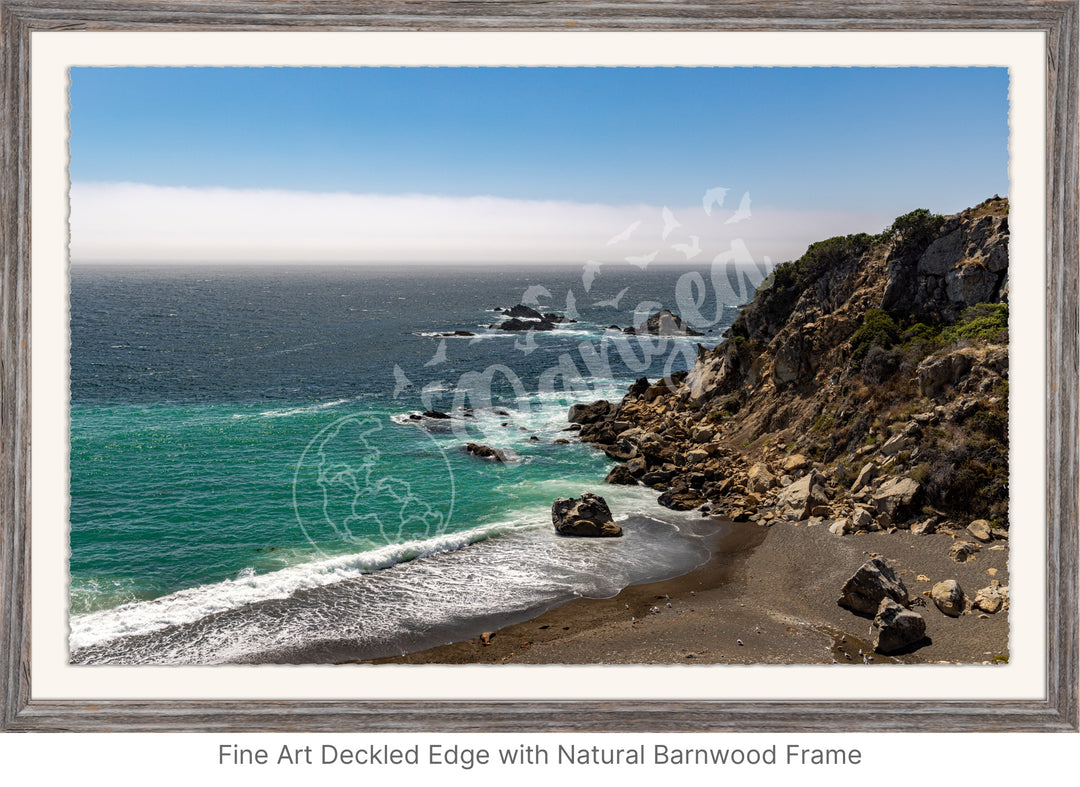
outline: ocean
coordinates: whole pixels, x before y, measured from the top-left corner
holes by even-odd
[[[690,368],[698,348],[717,344],[761,272],[685,265],[606,265],[419,266],[73,266],[71,273],[70,661],[79,664],[325,663],[390,656],[462,639],[530,617],[575,597],[611,597],[627,585],[683,574],[708,558],[698,515],[662,509],[653,489],[605,485],[612,461],[568,432],[567,411],[576,402],[621,398],[631,382]],[[587,491],[604,495],[626,534],[620,539],[578,539],[556,536],[549,516],[553,499]],[[705,332],[694,338],[634,337],[610,328],[637,322],[663,305]],[[519,301],[577,320],[544,332],[517,333],[488,328]],[[502,450],[507,462],[481,460],[463,450],[470,441]]]

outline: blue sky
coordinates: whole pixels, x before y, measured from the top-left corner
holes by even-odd
[[[837,232],[882,229],[854,222],[882,222],[920,206],[948,214],[1008,190],[1006,69],[568,68],[73,68],[71,92],[72,255],[86,258],[135,253],[133,246],[151,239],[127,234],[118,220],[127,198],[136,212],[160,198],[163,212],[213,191],[220,212],[227,194],[247,203],[247,216],[263,211],[255,203],[273,191],[299,212],[299,195],[362,194],[369,202],[341,205],[342,214],[373,210],[370,200],[382,197],[387,211],[397,210],[413,216],[400,227],[415,227],[417,206],[401,199],[422,194],[426,211],[454,210],[454,226],[468,226],[467,213],[487,210],[476,231],[488,233],[498,211],[513,207],[527,214],[540,203],[593,206],[597,239],[567,231],[566,244],[602,245],[636,218],[669,206],[693,232],[713,237],[702,208],[702,193],[719,185],[728,188],[728,215],[749,194],[755,217],[738,228],[761,243],[767,235],[807,235],[763,250],[784,258],[796,247]],[[345,258],[357,237],[341,237],[329,258]],[[192,209],[188,224],[175,235],[198,233],[202,226]],[[223,257],[240,254],[240,236],[223,245]],[[356,249],[357,260],[387,250]],[[110,184],[139,184],[122,195]],[[436,221],[430,231],[446,233],[446,225]]]

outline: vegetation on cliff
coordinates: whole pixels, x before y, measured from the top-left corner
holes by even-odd
[[[996,538],[1007,535],[1008,477],[1008,201],[996,197],[959,214],[943,218],[920,209],[900,217],[881,234],[838,237],[812,244],[801,258],[777,267],[738,317],[722,344],[701,354],[691,370],[651,385],[640,381],[631,393],[581,429],[582,440],[596,443],[624,465],[613,477],[657,487],[665,505],[685,509],[700,506],[712,514],[769,524],[780,519],[815,518],[845,532],[903,527],[963,528],[973,519],[987,519]]]

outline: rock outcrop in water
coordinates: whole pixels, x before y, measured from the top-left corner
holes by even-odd
[[[656,336],[705,336],[701,331],[696,331],[684,322],[676,315],[666,309],[663,309],[652,315],[643,323],[635,327],[634,332],[639,333],[646,333]]]
[[[465,452],[480,459],[502,463],[512,461],[506,451],[481,444],[473,443],[467,443],[464,447]]]
[[[663,309],[651,315],[638,325],[624,328],[614,325],[608,327],[613,330],[619,330],[627,334],[634,335],[678,336],[701,336],[705,334],[690,327],[678,316],[667,309]]]
[[[511,318],[501,323],[492,324],[488,327],[509,331],[550,331],[555,329],[556,325],[564,323],[572,323],[576,321],[553,313],[542,313],[531,307],[522,304],[518,304],[513,307],[502,311],[502,315]]]

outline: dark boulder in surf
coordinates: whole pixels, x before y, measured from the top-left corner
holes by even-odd
[[[614,521],[610,510],[604,498],[586,491],[579,499],[561,498],[555,500],[552,505],[552,519],[556,532],[562,535],[585,537],[617,537],[622,535],[622,529]]]
[[[508,331],[528,331],[532,330],[541,331],[551,331],[555,329],[555,324],[544,319],[535,320],[529,319],[513,318],[502,323],[489,326],[492,328]]]
[[[502,313],[507,317],[516,318],[522,318],[534,320],[541,320],[545,318],[539,311],[523,304],[518,304],[509,309],[504,309]]]
[[[605,479],[606,483],[618,485],[637,485],[638,481],[630,472],[625,464],[621,464],[615,466],[608,474]]]
[[[465,451],[471,455],[490,461],[500,462],[504,463],[510,461],[509,455],[504,451],[484,445],[475,443],[469,443],[465,445]]]
[[[573,424],[591,424],[606,419],[615,409],[614,405],[606,400],[599,400],[589,404],[577,403],[570,407],[568,413],[568,421]]]

